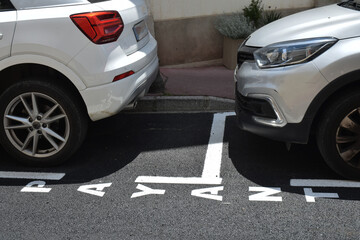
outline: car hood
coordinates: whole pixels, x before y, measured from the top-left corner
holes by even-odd
[[[358,11],[342,7],[335,4],[324,7],[317,8],[295,14],[281,19],[265,26],[254,32],[248,40],[246,44],[248,46],[259,47],[263,47],[274,43],[292,40],[321,37],[334,37],[340,39],[355,37],[360,36],[360,11]]]

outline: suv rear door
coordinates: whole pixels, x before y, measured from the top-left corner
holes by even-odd
[[[17,14],[15,9],[11,3],[10,0],[0,0],[0,60],[1,60],[10,56],[11,52],[11,46],[14,34],[14,32],[16,24]]]

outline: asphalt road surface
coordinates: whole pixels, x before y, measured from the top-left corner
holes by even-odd
[[[359,217],[360,183],[345,181],[326,166],[314,144],[304,145],[294,145],[289,152],[283,143],[273,141],[239,130],[233,113],[221,114],[199,113],[195,114],[121,114],[109,119],[91,124],[85,143],[77,153],[68,163],[56,168],[28,168],[15,163],[0,147],[0,182],[1,200],[0,239],[359,239],[360,222]]]

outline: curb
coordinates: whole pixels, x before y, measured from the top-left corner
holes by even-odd
[[[217,97],[207,96],[145,96],[139,100],[137,105],[135,109],[130,110],[126,110],[126,112],[231,112],[235,111],[235,102],[234,100]]]

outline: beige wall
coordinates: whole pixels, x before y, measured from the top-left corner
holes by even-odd
[[[155,28],[156,38],[158,42],[158,54],[160,61],[160,65],[175,65],[209,61],[222,58],[222,50],[223,38],[213,26],[214,17],[199,17],[195,18],[191,18],[175,20],[171,20],[155,22]]]
[[[211,61],[222,58],[222,50],[223,38],[214,27],[214,21],[217,15],[225,13],[230,13],[240,11],[252,1],[250,0],[146,0],[153,20],[154,24],[150,23],[149,24],[158,42],[158,53],[161,65],[174,65],[194,63],[198,62]],[[329,4],[336,2],[338,0],[263,0],[264,8],[268,8],[281,10],[286,13],[292,13],[301,10]]]
[[[252,1],[250,0],[147,0],[148,5],[155,21],[187,18],[216,15],[224,13],[231,13],[236,11],[240,11]],[[312,8],[318,5],[336,2],[336,0],[263,0],[264,8],[267,9],[270,7],[280,9]]]

